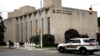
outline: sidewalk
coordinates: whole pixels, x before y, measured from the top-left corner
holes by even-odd
[[[55,48],[36,48],[36,50],[58,50]]]
[[[7,49],[7,47],[5,46],[0,46],[1,49]]]
[[[56,50],[56,48],[34,48],[36,47],[32,48],[27,48],[23,47],[13,48],[12,46],[12,49],[20,49],[31,50]],[[6,46],[0,46],[1,49],[10,49]]]
[[[21,47],[16,49],[20,49],[31,50],[58,50],[55,48],[27,48]]]

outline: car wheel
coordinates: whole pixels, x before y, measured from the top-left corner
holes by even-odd
[[[65,51],[64,47],[59,47],[58,51],[61,53],[64,53]]]
[[[85,48],[81,48],[80,51],[81,54],[86,55],[87,54],[87,50]]]

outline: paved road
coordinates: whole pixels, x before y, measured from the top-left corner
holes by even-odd
[[[0,49],[0,56],[97,56],[95,55],[81,55],[77,53],[59,53],[58,51],[54,50],[29,50],[15,49]]]

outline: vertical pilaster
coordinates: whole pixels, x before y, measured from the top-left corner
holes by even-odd
[[[22,23],[23,20],[21,15],[21,24],[20,22],[21,26],[21,38],[20,39],[22,43],[23,41],[23,21]]]
[[[27,42],[29,42],[30,32],[30,18],[28,13],[26,20],[27,22],[26,26],[27,25],[26,29],[27,27],[27,33],[26,31],[27,35]]]
[[[36,26],[35,15],[33,12],[31,17],[32,23],[32,36],[36,35]]]
[[[21,36],[22,38],[21,34],[22,36],[21,29],[21,19],[20,16],[18,20],[20,21],[18,21],[19,27],[19,42],[21,42]]]
[[[21,41],[24,42],[25,42],[24,39],[24,20],[25,22],[24,16],[22,16],[22,20],[21,24],[23,24],[21,26],[22,30],[22,34]]]
[[[38,11],[36,14],[37,25],[37,29],[40,29],[40,13]],[[39,32],[38,34],[40,34]]]
[[[13,18],[12,21],[12,34],[13,42],[16,42],[16,32],[17,34],[16,30],[16,26],[17,22],[16,18]]]
[[[43,20],[42,24],[43,22],[43,34],[47,34],[47,18],[46,11],[44,9],[42,15]]]
[[[26,19],[27,15],[24,15],[23,18],[23,36],[24,40],[22,41],[27,42],[27,23]]]

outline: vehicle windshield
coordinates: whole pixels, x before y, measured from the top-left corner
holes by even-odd
[[[89,43],[94,43],[98,42],[94,39],[86,39],[88,40],[84,40],[84,42]]]

